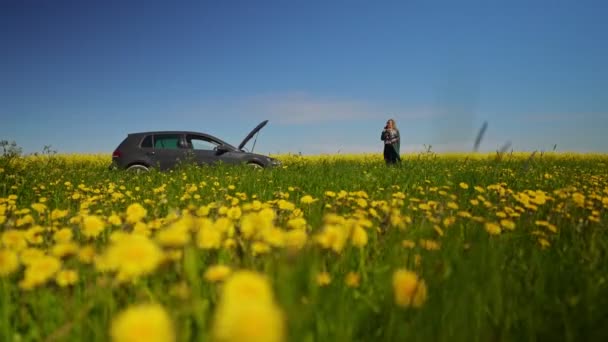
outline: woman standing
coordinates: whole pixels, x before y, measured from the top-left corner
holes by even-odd
[[[394,164],[401,161],[400,156],[400,136],[399,131],[396,126],[394,119],[389,119],[386,124],[381,134],[381,140],[384,141],[384,158],[387,164],[387,165]]]

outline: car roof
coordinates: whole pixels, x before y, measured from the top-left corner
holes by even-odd
[[[193,131],[148,131],[146,132],[140,132],[128,133],[128,137],[142,137],[148,135],[171,134],[184,134],[188,135],[188,134],[204,136],[216,140],[225,145],[230,145],[228,146],[234,147],[234,146],[227,142],[213,135],[205,133]]]
[[[144,132],[136,132],[128,133],[128,135],[147,135],[166,134],[191,134],[198,135],[213,136],[211,135],[206,133],[191,131],[148,131]]]

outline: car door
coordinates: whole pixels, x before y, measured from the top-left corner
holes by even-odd
[[[186,142],[190,150],[193,157],[198,164],[211,164],[216,162],[220,160],[219,152],[217,151],[217,147],[221,145],[221,143],[210,138],[202,135],[190,134],[186,134]]]
[[[175,167],[177,163],[186,159],[186,155],[187,149],[182,147],[183,145],[183,135],[174,133],[168,133],[164,134],[156,134],[154,137],[154,146],[151,158],[155,164],[157,166],[162,170],[169,169]]]

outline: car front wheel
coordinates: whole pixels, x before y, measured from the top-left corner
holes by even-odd
[[[251,167],[253,169],[262,169],[263,167],[259,164],[255,162],[250,162],[246,164],[248,165],[247,166]]]
[[[131,171],[137,173],[141,173],[150,171],[149,170],[149,168],[147,166],[139,164],[134,164],[136,165],[132,165],[127,168],[127,171]]]

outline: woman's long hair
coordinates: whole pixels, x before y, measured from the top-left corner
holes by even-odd
[[[392,119],[387,120],[391,122],[392,122],[392,129],[397,130],[398,132],[398,128],[397,128],[395,120],[391,118]]]

